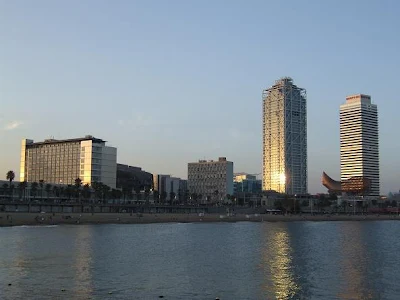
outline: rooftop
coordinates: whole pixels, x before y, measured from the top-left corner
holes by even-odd
[[[85,135],[87,136],[79,138],[67,139],[59,140],[51,138],[52,139],[47,139],[42,142],[33,142],[27,143],[27,147],[29,145],[43,145],[47,144],[66,143],[71,143],[75,142],[88,141],[90,140],[95,143],[103,143],[107,142],[101,139],[97,138],[96,138],[90,135]]]

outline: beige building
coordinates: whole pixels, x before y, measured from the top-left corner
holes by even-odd
[[[371,187],[366,196],[376,197],[380,195],[379,153],[378,111],[377,105],[372,103],[369,95],[358,94],[346,97],[346,103],[340,106],[340,150],[341,178],[342,182],[354,177],[362,176],[371,180]]]
[[[74,184],[76,178],[80,178],[83,184],[87,184],[91,185],[94,182],[100,182],[112,188],[116,188],[117,149],[113,147],[105,146],[105,141],[91,136],[87,136],[83,138],[60,140],[51,139],[36,143],[32,140],[26,139],[22,140],[21,149],[20,181],[35,182],[42,180],[47,183],[58,184]]]
[[[188,189],[191,194],[195,193],[198,195],[202,195],[203,200],[207,198],[216,200],[216,198],[220,199],[224,199],[227,194],[233,195],[233,162],[227,161],[225,157],[220,157],[217,161],[209,160],[210,161],[200,160],[197,162],[188,164]]]

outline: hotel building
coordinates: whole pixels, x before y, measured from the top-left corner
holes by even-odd
[[[340,150],[341,180],[342,182],[351,178],[360,176],[365,177],[371,180],[371,187],[366,196],[378,197],[380,193],[379,166],[379,147],[378,124],[378,117],[377,106],[371,103],[371,97],[367,95],[358,94],[346,97],[346,103],[340,106]]]
[[[117,152],[117,148],[106,146],[103,140],[89,136],[82,138],[59,140],[51,139],[36,143],[32,140],[26,139],[22,140],[21,148],[20,181],[35,182],[42,180],[47,183],[58,184],[74,184],[76,178],[80,178],[83,184],[87,184],[91,185],[94,182],[100,182],[112,188],[116,188]]]
[[[291,194],[306,194],[308,182],[307,177],[307,120],[306,97],[306,90],[295,86],[291,78],[286,77],[276,81],[272,87],[263,91],[263,190],[271,190],[282,193]]]
[[[202,196],[203,200],[207,197],[211,199],[218,197],[219,198],[225,198],[226,194],[233,195],[233,162],[227,161],[225,157],[220,157],[217,161],[209,160],[210,161],[202,160],[188,164],[188,189],[190,193],[195,193]]]

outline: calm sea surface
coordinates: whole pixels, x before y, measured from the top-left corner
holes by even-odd
[[[373,222],[325,222],[171,224],[125,225],[91,225],[40,227],[20,227],[0,228],[0,299],[161,299],[204,299],[290,299],[400,299],[400,221],[377,221]]]

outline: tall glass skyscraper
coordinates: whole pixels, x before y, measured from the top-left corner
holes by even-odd
[[[362,176],[371,179],[371,188],[366,196],[379,196],[380,191],[379,170],[379,148],[378,125],[378,117],[377,106],[371,103],[371,97],[367,95],[359,94],[346,97],[346,103],[340,106],[340,152],[341,174],[341,180],[343,181],[356,176]]]
[[[308,185],[307,174],[307,120],[306,97],[306,90],[295,86],[291,78],[286,77],[276,81],[272,87],[263,91],[263,190],[274,190],[278,192],[290,194],[306,194]]]

